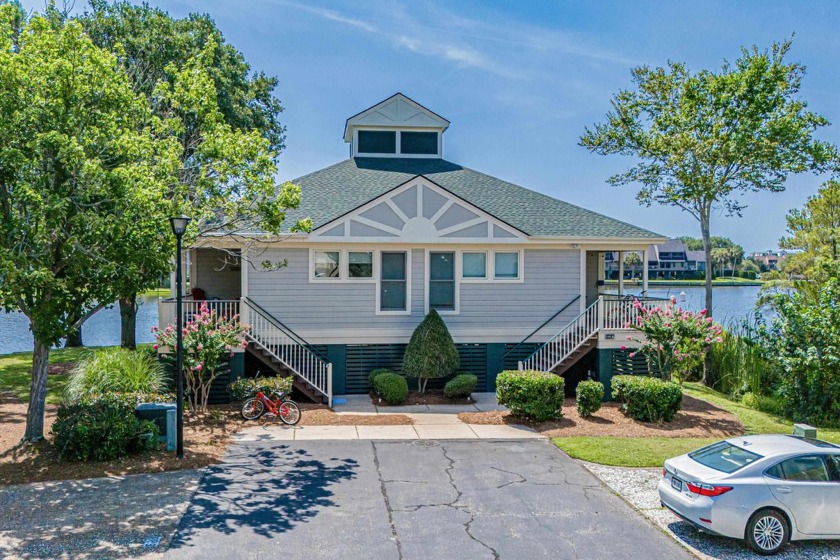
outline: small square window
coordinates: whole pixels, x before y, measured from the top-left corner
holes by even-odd
[[[403,131],[401,134],[401,146],[400,150],[402,154],[423,155],[436,155],[438,152],[438,132],[415,132]]]
[[[349,278],[373,278],[373,252],[349,252],[348,257],[348,266]]]
[[[482,279],[486,278],[486,263],[487,257],[486,253],[481,252],[469,253],[465,252],[462,256],[463,260],[462,274],[463,278]]]
[[[331,278],[338,279],[340,276],[340,251],[314,251],[314,278]]]
[[[519,252],[497,252],[495,255],[495,266],[494,277],[497,279],[519,279]]]

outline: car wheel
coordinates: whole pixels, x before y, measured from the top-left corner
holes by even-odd
[[[746,542],[752,550],[761,555],[771,555],[776,553],[786,545],[790,537],[790,530],[786,518],[779,511],[771,509],[762,509],[753,514],[747,524],[745,538]]]

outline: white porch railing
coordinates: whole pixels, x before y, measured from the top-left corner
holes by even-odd
[[[596,336],[602,331],[632,331],[642,313],[636,306],[637,302],[646,309],[669,304],[667,300],[639,297],[601,296],[582,313],[546,342],[527,358],[518,363],[518,370],[530,370],[551,371],[571,356],[589,340]]]
[[[315,390],[326,397],[330,408],[332,404],[332,364],[324,357],[317,353],[302,339],[260,307],[244,297],[241,304],[248,317],[249,328],[246,334],[247,339],[279,361],[295,375],[303,380]]]
[[[519,363],[519,370],[528,370],[535,369],[543,371],[550,371],[570,356],[588,340],[598,334],[598,311],[604,301],[600,299],[591,305],[525,360]]]
[[[206,305],[209,311],[215,311],[217,316],[229,319],[240,314],[240,300],[194,300],[190,297],[185,297],[182,301],[182,319],[183,323],[187,323],[200,313],[202,305]],[[176,316],[176,307],[177,303],[175,299],[159,299],[158,306],[159,327],[162,329],[169,325],[174,325]]]

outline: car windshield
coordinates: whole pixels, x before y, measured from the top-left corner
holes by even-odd
[[[726,473],[732,473],[761,458],[762,456],[731,444],[725,440],[702,448],[688,454],[690,458],[707,467]]]

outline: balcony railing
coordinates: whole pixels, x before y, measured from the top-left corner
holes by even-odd
[[[215,311],[217,317],[229,319],[240,314],[240,300],[219,300],[215,299],[205,300],[195,300],[190,297],[185,297],[182,301],[182,320],[184,324],[194,319],[200,312],[202,305],[206,305],[208,310],[211,312]],[[160,299],[158,304],[159,318],[159,327],[162,329],[169,325],[175,325],[177,301],[173,298]]]

